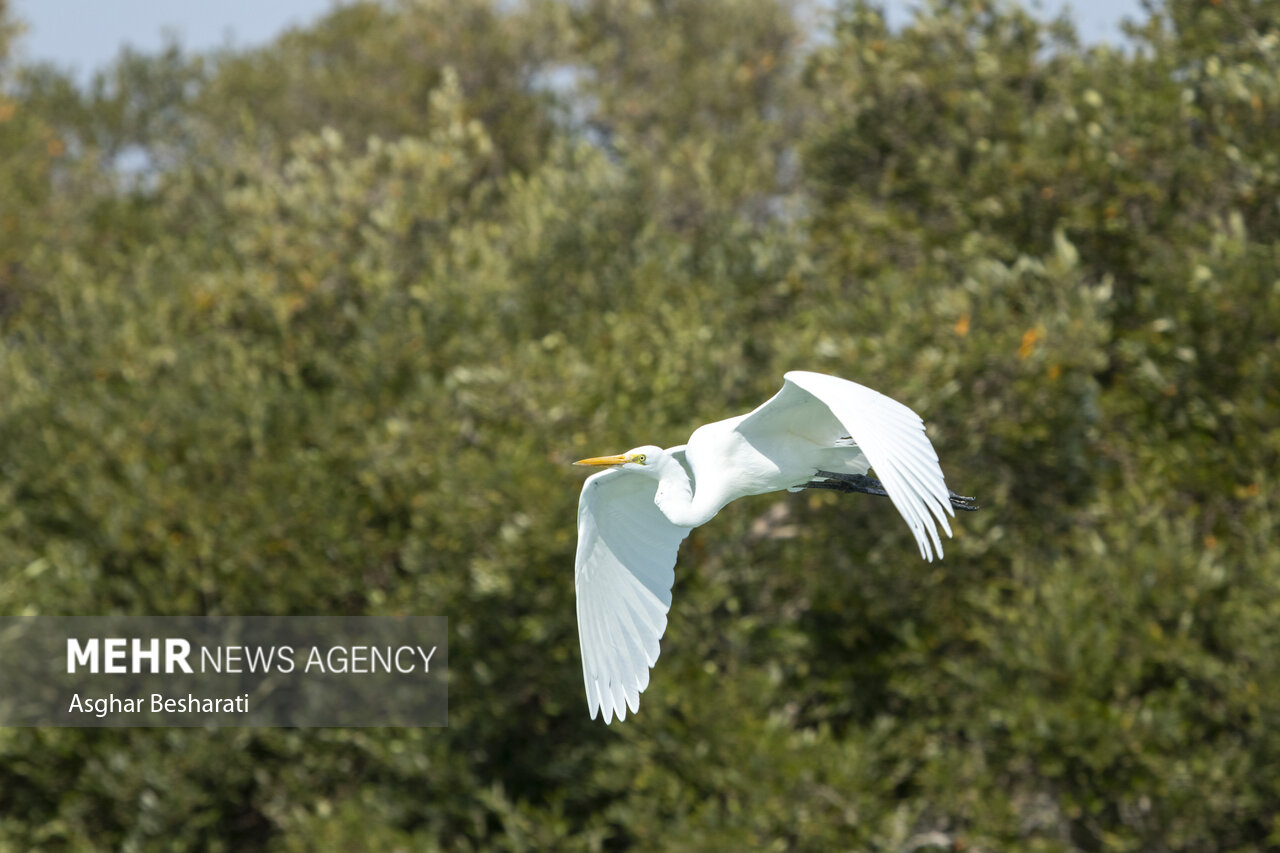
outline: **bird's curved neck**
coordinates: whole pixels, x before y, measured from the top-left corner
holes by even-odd
[[[695,494],[693,484],[684,468],[676,459],[669,457],[664,460],[654,502],[672,524],[682,527],[697,527],[709,521],[720,509],[720,505],[710,506],[702,494]]]

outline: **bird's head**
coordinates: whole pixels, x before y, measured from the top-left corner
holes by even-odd
[[[657,472],[658,464],[665,456],[665,450],[656,446],[648,445],[638,447],[621,454],[588,458],[577,461],[575,465],[602,467],[615,467],[634,471],[652,476],[658,476]]]

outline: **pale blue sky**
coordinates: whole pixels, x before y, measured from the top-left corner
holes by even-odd
[[[26,23],[28,29],[19,43],[20,55],[27,60],[46,60],[74,69],[81,80],[116,56],[126,43],[144,51],[155,51],[164,45],[166,31],[176,34],[184,48],[199,51],[230,44],[241,47],[263,44],[290,26],[308,23],[335,5],[331,0],[139,0],[12,0],[11,5],[17,17]]]
[[[336,0],[156,0],[15,0],[12,5],[18,17],[28,23],[28,31],[20,43],[21,56],[29,60],[48,60],[75,70],[81,79],[114,57],[125,43],[149,52],[163,46],[165,30],[175,33],[185,48],[199,51],[230,43],[241,48],[264,43],[287,27],[309,22],[333,6]],[[1088,41],[1120,41],[1118,22],[1124,17],[1140,17],[1139,0],[1043,0],[1043,8],[1052,12],[1070,4],[1081,35]],[[891,22],[902,22],[913,4],[902,0],[888,0]]]

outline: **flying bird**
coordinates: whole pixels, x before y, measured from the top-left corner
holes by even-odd
[[[602,711],[606,724],[636,712],[666,627],[678,548],[692,529],[706,523],[735,498],[781,490],[824,489],[887,496],[910,526],[925,560],[943,556],[938,524],[951,537],[947,514],[977,508],[972,499],[949,491],[921,418],[905,405],[853,381],[811,372],[786,372],[782,390],[748,414],[699,426],[685,444],[665,449],[644,445],[621,454],[583,459],[573,464],[608,468],[587,478],[580,495],[575,575],[578,625],[586,692],[592,720]],[[879,479],[866,476],[873,468]]]

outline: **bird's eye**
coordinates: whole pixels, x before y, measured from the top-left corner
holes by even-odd
[[[633,459],[634,462],[638,464],[644,464],[646,460],[645,454],[637,454]]]

